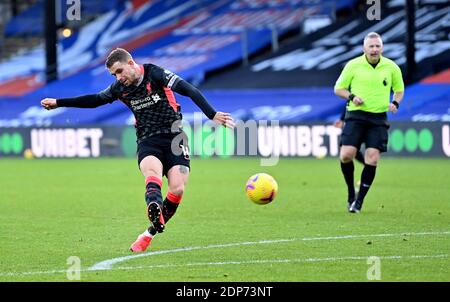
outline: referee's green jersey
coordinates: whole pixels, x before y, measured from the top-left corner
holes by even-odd
[[[404,85],[400,68],[390,59],[380,56],[380,60],[375,68],[368,62],[364,54],[361,56],[350,60],[345,66],[335,84],[335,89],[347,89],[353,94],[359,97],[363,100],[363,104],[357,106],[351,101],[346,110],[351,111],[360,110],[373,113],[387,112],[389,109],[391,87],[394,92],[399,92],[404,91]]]

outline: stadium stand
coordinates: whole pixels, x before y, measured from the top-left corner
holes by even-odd
[[[42,37],[43,33],[43,30],[44,0],[37,0],[35,3],[19,14],[11,19],[7,24],[5,30],[5,34],[7,37],[16,36],[35,36]],[[79,21],[81,22],[73,23],[82,25],[88,22],[98,15],[108,12],[118,6],[118,0],[100,1],[102,0],[91,0],[82,2],[81,9],[81,15],[84,17]],[[70,2],[64,1],[59,1],[57,9],[58,13],[57,20],[67,20],[66,15]],[[64,22],[66,25],[69,21]]]
[[[346,61],[362,53],[362,41],[365,34],[371,31],[375,31],[381,34],[384,40],[384,55],[396,61],[401,67],[404,73],[406,60],[404,41],[406,34],[405,8],[396,6],[383,11],[384,16],[377,24],[366,19],[365,13],[356,18],[348,18],[336,22],[307,36],[292,40],[277,52],[254,58],[248,66],[241,66],[207,80],[201,87],[209,89],[238,88],[297,87],[333,86],[336,79]],[[416,45],[417,51],[416,56],[418,75],[419,79],[440,71],[449,65],[450,50],[448,18],[450,11],[450,6],[434,6],[428,5],[419,8],[416,13]]]
[[[60,48],[58,52],[59,72],[60,79],[86,68],[100,64],[111,48],[119,46],[125,47],[131,50],[144,44],[149,43],[162,35],[166,34],[176,26],[182,25],[189,20],[188,15],[192,15],[202,9],[198,1],[160,1],[142,3],[142,1],[119,2],[117,8],[107,12],[84,26],[67,39],[60,38]],[[1,64],[0,68],[5,71],[0,75],[0,84],[16,78],[31,77],[37,82],[42,81],[45,64],[43,44],[26,53],[15,57]],[[16,89],[11,92],[16,95],[20,94],[20,89]],[[28,92],[30,87],[24,86],[24,92]]]
[[[28,36],[12,36],[8,37],[5,33],[10,21],[15,18],[24,11],[28,9],[34,5],[36,0],[24,0],[20,1],[12,0],[5,0],[0,2],[0,62],[10,57],[18,52],[29,48],[30,46],[37,45],[36,40]]]
[[[86,25],[77,33],[68,39],[61,40],[61,49],[59,57],[60,77],[64,77],[69,73],[73,73],[74,64],[78,69],[103,59],[106,52],[114,46],[122,46],[135,51],[135,55],[144,57],[177,72],[186,70],[184,77],[201,81],[206,71],[212,70],[242,59],[242,39],[245,39],[246,51],[249,55],[271,43],[274,32],[279,35],[295,27],[299,27],[300,21],[310,16],[333,15],[335,10],[334,1],[327,0],[315,1],[227,1],[190,1],[153,1],[137,7],[129,4],[134,2],[119,3],[118,7]],[[44,66],[42,45],[38,48],[1,65],[8,71],[0,76],[0,82],[16,77],[42,72]],[[150,44],[151,39],[144,37],[150,35],[155,37],[155,31],[159,31],[164,37]],[[10,26],[10,32],[20,33],[24,30],[18,26]],[[339,1],[339,8],[350,5],[353,1]],[[33,16],[38,15],[39,3],[32,10]],[[16,18],[9,24],[16,24],[20,18]],[[35,27],[35,31],[40,33],[41,28]],[[19,68],[5,68],[13,65]],[[26,65],[22,62],[34,62]],[[136,46],[136,40],[141,40]],[[76,56],[77,60],[72,59]]]
[[[422,80],[422,81],[407,88],[407,101],[397,115],[393,116],[392,120],[407,120],[421,122],[433,122],[435,121],[450,122],[450,69],[447,69],[439,73],[428,77]]]

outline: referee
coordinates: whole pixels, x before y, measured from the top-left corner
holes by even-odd
[[[340,155],[341,168],[348,190],[348,211],[355,214],[360,212],[366,195],[375,177],[377,164],[380,158],[381,153],[387,151],[388,135],[388,128],[387,111],[396,113],[404,95],[404,85],[400,68],[391,60],[382,56],[383,44],[381,36],[377,33],[371,32],[365,36],[363,46],[364,54],[349,61],[345,66],[335,84],[334,91],[336,95],[348,101],[347,112],[345,118],[345,123],[342,133]],[[361,182],[358,195],[355,194],[354,181],[354,165],[353,160],[362,143],[364,143],[366,150],[364,155],[365,163],[361,177]],[[391,90],[394,92],[392,102],[390,102],[391,96]]]

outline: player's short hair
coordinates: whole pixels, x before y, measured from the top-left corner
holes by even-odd
[[[120,62],[127,63],[132,57],[130,53],[126,50],[121,48],[116,48],[109,54],[106,60],[105,64],[108,69],[112,67],[115,64],[113,63]]]
[[[371,32],[367,34],[364,39],[364,45],[366,42],[366,40],[373,38],[379,38],[382,44],[383,42],[381,36],[381,35],[375,32]]]

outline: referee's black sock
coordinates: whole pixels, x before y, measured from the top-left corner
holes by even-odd
[[[353,202],[353,201],[355,197],[354,178],[354,165],[353,161],[351,161],[347,163],[340,162],[341,166],[341,170],[344,176],[345,181],[347,185],[348,191],[348,201],[349,203]]]
[[[365,164],[361,177],[361,182],[359,192],[357,198],[358,203],[362,204],[363,201],[372,184],[376,174],[376,166]]]

